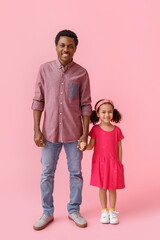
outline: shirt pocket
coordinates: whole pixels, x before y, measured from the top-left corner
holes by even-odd
[[[79,100],[79,94],[80,83],[70,82],[69,85],[69,98],[74,100],[78,100],[77,99]]]

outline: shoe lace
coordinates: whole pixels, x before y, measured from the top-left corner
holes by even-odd
[[[46,220],[48,216],[44,214],[43,214],[40,219],[40,220],[43,219],[41,220]]]
[[[117,218],[117,215],[115,215],[120,213],[117,211],[111,211],[112,213],[112,218]]]
[[[108,216],[108,212],[105,210],[106,211],[102,211],[102,218],[106,218]]]
[[[79,212],[75,212],[75,217],[78,218],[76,217],[81,217],[81,214]]]

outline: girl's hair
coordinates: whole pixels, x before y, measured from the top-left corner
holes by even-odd
[[[122,116],[118,110],[114,108],[114,107],[111,103],[107,102],[109,103],[102,103],[105,104],[110,104],[113,108],[113,118],[114,119],[110,120],[116,123],[120,122],[122,118]],[[100,105],[97,110],[97,113],[96,110],[92,111],[91,119],[90,120],[92,124],[93,122],[94,126],[98,121],[99,123],[99,116],[98,118],[97,114],[99,111],[101,105]],[[102,99],[98,101],[95,105],[95,110],[96,108],[97,104],[105,99]]]

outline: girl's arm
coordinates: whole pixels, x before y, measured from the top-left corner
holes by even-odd
[[[87,144],[86,150],[92,150],[94,146],[95,142],[95,139],[91,138],[89,144]]]
[[[89,144],[86,145],[86,142],[80,142],[78,148],[82,151],[84,151],[84,149],[87,150],[92,150],[94,146],[95,142],[95,139],[91,138]]]
[[[120,140],[118,143],[118,152],[119,160],[122,164],[122,145]]]

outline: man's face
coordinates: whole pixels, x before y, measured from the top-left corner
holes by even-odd
[[[73,56],[76,50],[76,48],[75,43],[73,38],[65,36],[61,36],[56,47],[56,49],[58,57],[59,60],[62,65],[65,66],[72,61]]]

